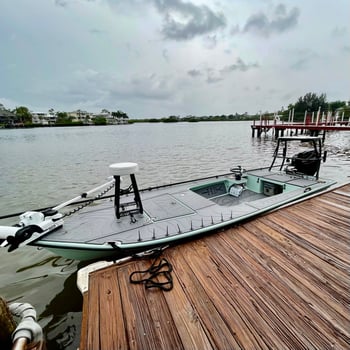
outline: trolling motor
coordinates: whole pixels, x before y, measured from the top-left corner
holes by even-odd
[[[6,239],[7,243],[8,247],[9,245],[8,252],[11,252],[19,247],[20,244],[32,237],[33,233],[37,232],[38,233],[42,233],[43,229],[39,226],[35,225],[31,225],[21,228],[16,232],[14,236],[9,235]]]
[[[59,227],[63,225],[62,214],[58,213],[54,210],[50,210],[42,212],[29,211],[24,213],[20,215],[20,220],[18,226],[0,226],[0,239],[2,239],[1,247],[8,247],[8,251],[11,252],[19,247],[21,243],[26,242],[32,238],[33,234],[37,234],[32,239],[36,239],[43,234],[50,232]],[[47,218],[45,214],[48,216]]]

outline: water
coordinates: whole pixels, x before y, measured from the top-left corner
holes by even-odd
[[[139,163],[140,169],[137,179],[140,188],[148,186],[168,183],[227,172],[233,165],[241,165],[246,168],[265,166],[270,163],[275,144],[271,135],[260,139],[251,137],[250,122],[209,122],[208,123],[142,124],[115,126],[0,130],[1,163],[0,174],[0,215],[58,204],[98,185],[104,183],[109,175],[107,166],[111,163],[129,161]],[[77,349],[79,343],[82,302],[82,298],[76,286],[76,273],[83,263],[58,257],[44,250],[38,250],[32,247],[25,247],[9,254],[6,250],[0,251],[0,295],[10,301],[25,301],[31,303],[37,310],[39,322],[44,329],[48,349]],[[321,175],[341,182],[350,181],[350,133],[346,132],[327,134],[325,147],[328,151],[328,159],[326,164],[322,166]],[[8,219],[0,221],[2,225],[14,223]]]

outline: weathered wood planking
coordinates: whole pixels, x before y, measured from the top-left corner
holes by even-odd
[[[148,268],[151,262],[147,259],[132,261],[120,266],[112,266],[90,274],[89,292],[84,294],[83,317],[80,350],[141,349],[350,349],[350,184],[342,187],[258,218],[237,227],[168,249],[163,254],[173,265],[174,287],[172,291],[146,290],[143,285],[131,285],[128,278],[131,272]]]

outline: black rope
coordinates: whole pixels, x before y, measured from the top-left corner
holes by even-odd
[[[120,189],[120,195],[125,195],[131,193],[132,193],[132,192],[133,187],[131,183],[130,186],[128,188],[124,189]]]
[[[173,268],[171,263],[165,258],[160,258],[162,251],[158,250],[152,256],[154,259],[150,267],[146,270],[141,270],[132,272],[129,277],[130,282],[134,284],[139,284],[143,283],[146,289],[154,288],[158,288],[164,291],[168,291],[172,290],[173,286],[173,280],[171,274]]]
[[[115,185],[113,182],[112,184],[99,194],[93,198],[89,200],[85,201],[78,206],[79,207],[74,208],[70,211],[64,214],[62,218],[69,216],[79,211],[92,203],[96,200],[101,199],[106,193],[112,189]],[[86,194],[85,192],[85,197],[82,198],[86,198]],[[83,192],[82,197],[84,194]]]

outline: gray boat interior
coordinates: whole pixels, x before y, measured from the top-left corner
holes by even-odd
[[[233,222],[245,216],[249,216],[266,208],[291,199],[298,194],[302,195],[306,188],[317,183],[315,179],[302,178],[277,172],[275,173],[264,169],[259,171],[248,172],[238,181],[234,176],[218,177],[208,181],[199,180],[194,182],[161,188],[150,191],[141,191],[142,202],[144,211],[143,215],[135,215],[122,217],[120,221],[115,218],[113,198],[97,201],[65,219],[64,226],[41,238],[41,241],[87,243],[100,245],[116,242],[130,243],[139,241],[152,240],[162,237],[174,236],[187,232],[198,230],[228,221]],[[264,189],[258,193],[248,189],[247,181],[250,177],[250,181],[260,182]],[[296,190],[282,193],[284,183],[294,184]],[[132,193],[121,198],[121,204],[129,202],[133,195]],[[231,187],[234,187],[234,195],[230,194]]]

